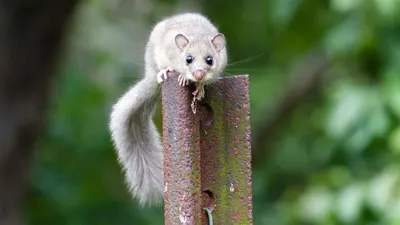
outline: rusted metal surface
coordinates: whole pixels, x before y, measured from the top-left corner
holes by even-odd
[[[199,122],[198,116],[193,114],[190,105],[192,97],[190,88],[183,88],[178,85],[176,74],[169,76],[163,85],[162,92],[163,118],[163,135],[164,157],[164,184],[165,188],[164,195],[165,224],[168,225],[194,225],[201,224],[201,220],[202,210],[201,206],[200,175],[200,145]]]
[[[205,89],[206,93],[206,97],[198,110],[201,117],[200,129],[201,149],[201,188],[203,192],[203,206],[213,210],[213,214],[214,224],[252,224],[253,219],[252,214],[252,189],[250,127],[249,77],[247,75],[228,77],[219,80]],[[207,224],[207,219],[205,215],[203,217],[203,224]]]
[[[194,116],[190,106],[193,88],[181,88],[176,81],[177,77],[174,75],[169,77],[167,81],[163,86],[162,100],[163,104],[163,132],[165,183],[165,224],[209,224],[204,208],[212,210],[214,224],[252,224],[252,195],[251,172],[250,127],[249,114],[250,110],[249,99],[249,79],[247,75],[222,78],[206,88],[206,97],[197,104],[197,112]]]

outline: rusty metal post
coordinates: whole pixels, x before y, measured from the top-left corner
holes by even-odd
[[[190,104],[192,99],[191,90],[188,88],[181,88],[178,84],[176,75],[171,75],[164,83],[162,89],[163,121],[163,136],[164,158],[164,187],[165,185],[164,197],[165,225],[201,225],[201,210],[200,173],[200,146],[199,119],[192,112]]]
[[[192,98],[191,93],[192,89],[179,87],[176,81],[176,76],[170,76],[163,86],[163,130],[165,189],[165,224],[208,224],[208,218],[204,208],[211,210],[214,224],[252,224],[252,195],[251,172],[250,127],[249,114],[250,110],[249,99],[249,79],[247,75],[222,78],[206,88],[206,97],[198,105],[197,113],[193,115],[190,105]]]
[[[253,223],[252,210],[252,187],[250,129],[250,110],[249,87],[249,78],[246,74],[241,76],[233,76],[220,79],[208,87],[206,87],[206,97],[203,102],[200,110],[201,120],[200,130],[201,148],[201,187],[203,194],[202,203],[204,208],[213,209],[213,214],[214,224],[243,224],[247,225]],[[207,224],[207,218],[204,214],[203,219],[203,224]]]

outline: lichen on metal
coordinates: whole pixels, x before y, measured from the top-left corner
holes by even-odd
[[[201,185],[202,191],[207,190],[214,198],[211,204],[209,199],[203,200],[203,207],[213,208],[214,224],[252,224],[252,195],[251,162],[250,129],[249,79],[247,75],[222,78],[206,88],[206,97],[200,105],[202,106],[199,113],[203,115],[200,121],[201,159]]]
[[[249,99],[249,79],[247,75],[222,78],[207,87],[205,99],[197,103],[197,113],[193,114],[190,107],[192,96],[193,87],[179,87],[173,74],[163,85],[163,132],[165,183],[165,218],[166,224],[208,224],[208,218],[203,208],[211,209],[215,224],[252,224],[252,196],[251,173],[250,127],[249,114],[250,110]]]

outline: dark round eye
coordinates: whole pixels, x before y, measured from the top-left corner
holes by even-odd
[[[193,56],[189,55],[186,57],[186,62],[189,64],[193,62],[194,59]]]
[[[206,63],[211,66],[213,63],[213,58],[211,56],[207,56],[205,59]]]

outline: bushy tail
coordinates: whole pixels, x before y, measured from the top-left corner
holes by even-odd
[[[119,161],[123,167],[127,182],[134,197],[138,198],[142,205],[156,205],[162,203],[163,195],[163,182],[164,178],[163,169],[163,156],[160,136],[152,120],[155,111],[159,90],[158,83],[154,80],[146,80],[146,78],[139,82],[120,98],[114,106],[111,114],[109,126],[114,144],[118,154]]]

